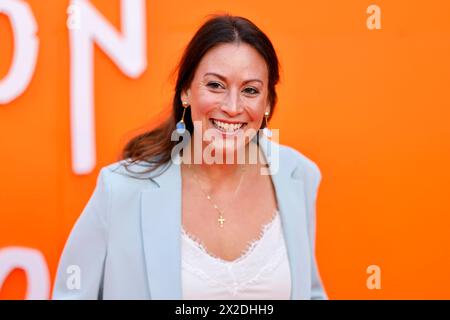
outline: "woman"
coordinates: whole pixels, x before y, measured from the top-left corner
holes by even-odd
[[[57,299],[326,299],[316,264],[314,251],[315,227],[315,203],[321,175],[317,165],[297,151],[266,138],[259,130],[264,128],[269,136],[267,125],[275,109],[277,98],[275,87],[279,78],[278,61],[274,48],[265,34],[248,19],[226,15],[219,15],[211,18],[199,29],[188,45],[180,62],[173,104],[173,115],[158,128],[132,139],[124,149],[123,160],[101,169],[94,192],[73,229],[64,249],[59,265],[53,295]],[[179,140],[173,137],[183,138],[181,151]],[[246,161],[256,154],[256,161]]]

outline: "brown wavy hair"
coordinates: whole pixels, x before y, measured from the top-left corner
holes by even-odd
[[[140,173],[149,173],[169,162],[171,158],[171,151],[178,142],[171,140],[172,133],[176,128],[176,123],[182,118],[183,107],[181,103],[181,93],[189,87],[202,57],[212,48],[222,43],[245,43],[253,47],[265,60],[268,70],[268,98],[271,108],[269,119],[271,118],[277,102],[276,85],[279,81],[279,61],[274,48],[270,40],[256,25],[246,18],[227,14],[214,14],[200,27],[191,40],[184,51],[181,59],[175,70],[177,70],[177,77],[172,104],[172,111],[169,117],[160,125],[154,129],[143,133],[131,139],[122,150],[119,160],[126,160],[125,167],[130,173],[129,166],[137,162],[149,164],[149,170]],[[190,108],[186,108],[184,119],[186,129],[192,137],[194,127],[192,121]],[[264,120],[260,129],[265,127]],[[259,135],[257,135],[257,142],[259,145]]]

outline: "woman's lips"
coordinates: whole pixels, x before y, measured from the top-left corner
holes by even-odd
[[[213,118],[209,119],[214,127],[215,128],[222,133],[229,135],[235,134],[237,132],[241,129],[245,127],[247,124],[246,122],[242,122],[234,121],[233,122],[227,121],[223,121],[216,119]]]

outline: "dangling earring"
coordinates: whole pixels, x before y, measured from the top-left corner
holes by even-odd
[[[265,126],[263,130],[264,136],[265,134],[268,138],[272,137],[272,133],[270,129],[268,127],[268,120],[269,112],[265,112]]]
[[[181,119],[176,125],[176,131],[181,135],[185,133],[186,129],[185,123],[184,120],[185,110],[186,112],[187,107],[189,107],[189,106],[188,102],[184,101],[183,100],[182,104],[184,108],[183,110],[183,114]]]

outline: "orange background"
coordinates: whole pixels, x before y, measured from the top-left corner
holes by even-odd
[[[6,105],[0,105],[0,247],[21,246],[38,249],[44,254],[53,280],[61,252],[71,228],[93,191],[99,168],[116,161],[122,146],[140,128],[155,124],[169,108],[174,80],[169,76],[184,48],[207,14],[225,11],[250,18],[270,37],[278,53],[282,66],[278,106],[269,126],[280,129],[281,143],[293,146],[318,164],[323,174],[317,205],[317,258],[325,287],[330,299],[450,299],[450,204],[448,197],[450,186],[450,94],[450,2],[444,0],[423,2],[399,1],[285,1],[239,0],[222,2],[161,0],[147,2],[147,35],[148,67],[139,79],[127,78],[101,50],[95,48],[95,105],[97,145],[97,169],[86,177],[72,174],[69,123],[69,45],[66,25],[68,0],[29,0],[38,25],[39,51],[36,69],[30,85],[20,97]],[[0,79],[7,74],[13,53],[13,37],[8,19],[0,13]],[[27,283],[23,271],[15,270],[0,289],[0,298],[22,299]],[[120,4],[118,0],[91,0],[115,27],[120,28]],[[370,30],[366,27],[367,7],[373,3],[381,7],[381,30]],[[368,290],[366,268],[373,263],[381,268],[381,290]]]

